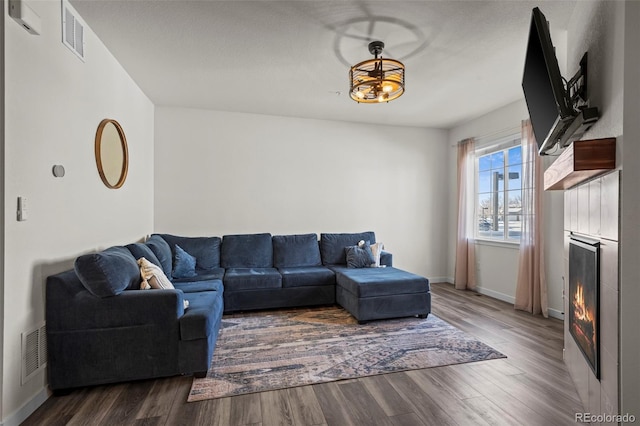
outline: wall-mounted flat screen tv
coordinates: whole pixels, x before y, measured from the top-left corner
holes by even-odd
[[[566,127],[566,123],[576,116],[566,92],[549,30],[548,21],[537,6],[532,12],[531,24],[525,62],[522,85],[534,133],[538,146],[540,154],[544,154],[554,146]]]

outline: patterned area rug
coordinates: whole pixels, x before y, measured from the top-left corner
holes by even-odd
[[[338,307],[286,310],[252,313],[236,316],[224,317],[212,364],[205,378],[194,379],[188,400],[189,402],[354,378],[388,373],[500,358],[504,355],[430,313],[427,319],[410,318],[376,321],[361,325],[346,311]]]

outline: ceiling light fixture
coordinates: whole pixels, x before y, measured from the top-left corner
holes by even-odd
[[[403,64],[396,60],[384,58],[380,56],[384,47],[384,43],[380,41],[374,41],[368,44],[369,51],[375,58],[358,63],[350,68],[350,95],[352,99],[359,103],[373,103],[388,102],[397,98],[404,93],[405,79],[404,80],[405,68]]]

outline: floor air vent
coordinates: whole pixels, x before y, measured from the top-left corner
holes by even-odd
[[[21,383],[24,384],[45,367],[47,359],[46,330],[46,326],[43,322],[39,327],[27,332],[22,332],[22,368]]]

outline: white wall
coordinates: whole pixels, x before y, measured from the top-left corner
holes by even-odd
[[[528,111],[524,100],[520,100],[452,129],[449,138],[449,179],[451,183],[449,203],[449,210],[455,212],[457,208],[456,188],[457,182],[456,172],[457,164],[456,144],[460,140],[471,137],[487,139],[495,139],[519,132],[522,120],[528,119]],[[518,267],[518,246],[514,245],[486,243],[478,241],[476,245],[478,291],[511,303],[514,301]],[[550,315],[560,317],[563,311],[562,298],[562,276],[563,272],[562,261],[563,239],[562,223],[563,219],[563,197],[561,192],[546,192],[543,200],[545,211],[545,257],[549,299]],[[453,219],[449,225],[448,233],[449,237],[447,272],[450,282],[453,282],[455,262],[456,223]],[[545,159],[545,166],[550,165],[550,159]]]
[[[221,235],[235,233],[269,232],[273,234],[376,231],[376,237],[394,254],[394,265],[435,279],[446,276],[446,225],[450,214],[447,210],[447,164],[441,160],[446,154],[446,131],[358,124],[236,113],[157,107],[155,122],[155,231],[186,235]]]
[[[67,269],[78,255],[91,250],[138,240],[153,230],[153,105],[126,73],[89,28],[85,26],[86,62],[81,61],[61,43],[61,18],[60,1],[29,2],[42,20],[42,33],[38,36],[29,34],[4,12],[5,38],[5,95],[4,168],[4,244],[3,341],[2,410],[0,418],[5,424],[17,424],[46,396],[46,378],[42,373],[21,386],[21,332],[30,330],[44,320],[44,282],[47,275]],[[94,136],[100,120],[107,117],[117,119],[123,127],[128,140],[130,160],[128,179],[120,190],[110,190],[103,185],[97,173],[94,154]],[[18,196],[28,197],[28,221],[16,222],[16,201]],[[51,171],[54,164],[62,164],[67,169],[65,178],[54,178]]]

